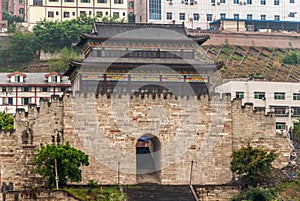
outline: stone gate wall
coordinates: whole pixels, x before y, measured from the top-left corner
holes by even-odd
[[[213,184],[222,184],[228,182],[233,178],[229,168],[232,152],[245,145],[249,142],[266,150],[276,149],[279,155],[275,164],[278,168],[288,164],[289,156],[289,141],[285,138],[276,135],[275,128],[275,114],[266,115],[262,112],[256,112],[251,105],[241,106],[241,101],[237,100],[231,102],[228,96],[221,98],[217,96],[209,100],[208,97],[199,97],[182,98],[169,95],[165,97],[141,95],[131,97],[127,96],[115,97],[100,96],[96,98],[94,94],[77,94],[74,98],[68,92],[61,100],[58,96],[53,96],[50,103],[44,100],[39,108],[32,106],[27,114],[22,110],[18,111],[15,118],[15,132],[1,132],[1,170],[2,182],[13,182],[16,189],[21,188],[29,184],[34,185],[41,181],[36,179],[36,175],[31,171],[34,149],[44,144],[52,143],[52,136],[58,137],[90,155],[90,166],[82,168],[83,184],[92,179],[100,184],[133,184],[137,182],[136,175],[136,145],[138,138],[146,134],[152,134],[158,138],[161,148],[157,162],[160,169],[159,179],[161,184],[196,184],[200,185]]]

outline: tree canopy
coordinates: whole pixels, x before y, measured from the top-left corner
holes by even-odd
[[[266,178],[267,174],[271,172],[272,168],[272,163],[275,159],[276,158],[276,154],[273,150],[269,153],[263,150],[257,148],[253,148],[249,143],[247,146],[233,152],[232,157],[231,166],[230,168],[232,172],[244,177],[245,185],[246,187],[250,185],[255,187],[260,182],[261,182]]]
[[[83,32],[86,33],[91,33],[93,23],[95,19],[88,17],[85,15],[81,15],[79,18],[60,22],[58,21],[48,21],[44,20],[40,22],[39,21],[35,27],[34,25],[33,31],[35,38],[36,42],[38,45],[40,50],[47,52],[54,52],[65,47],[71,47],[71,44],[79,40],[79,33]]]
[[[4,112],[0,112],[0,129],[3,130],[9,130],[14,129],[14,116],[6,113]]]
[[[57,163],[57,170],[59,182],[59,188],[66,186],[68,180],[72,182],[78,182],[82,180],[80,166],[89,166],[89,161],[88,157],[85,153],[80,150],[73,148],[68,142],[63,145],[59,145],[49,144],[38,149],[34,157],[35,172],[41,175],[47,183],[49,187],[55,187],[55,159]]]
[[[19,68],[25,64],[32,61],[36,58],[36,51],[37,49],[35,44],[34,35],[31,33],[22,33],[18,31],[18,32],[15,33],[9,36],[9,39],[8,44],[2,47],[0,53],[0,66],[9,66],[15,69]]]

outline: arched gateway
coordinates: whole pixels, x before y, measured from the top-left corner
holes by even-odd
[[[161,164],[160,151],[161,147],[159,139],[155,136],[151,134],[146,134],[139,138],[136,144],[136,168],[137,182],[142,183],[160,183],[160,167],[161,169],[160,162]]]

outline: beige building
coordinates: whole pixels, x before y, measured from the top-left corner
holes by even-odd
[[[125,0],[29,0],[26,5],[26,11],[25,20],[28,24],[30,31],[36,23],[44,19],[48,20],[57,21],[61,21],[75,19],[81,15],[86,14],[87,16],[94,17],[98,15],[105,17],[112,17],[114,16],[127,22],[128,14],[128,9],[129,1]]]

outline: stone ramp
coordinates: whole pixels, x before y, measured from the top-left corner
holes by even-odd
[[[195,200],[191,191],[188,185],[169,185],[149,184],[142,184],[138,185],[124,186],[123,189],[127,196],[127,201],[195,201]]]

